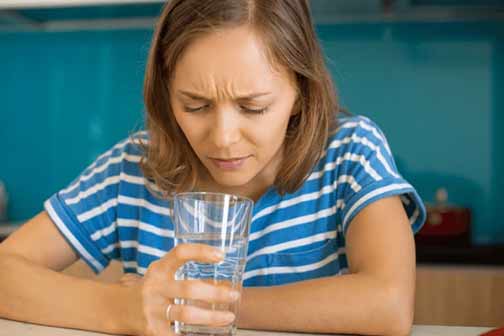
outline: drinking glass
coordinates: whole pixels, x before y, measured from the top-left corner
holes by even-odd
[[[197,279],[218,285],[223,285],[241,292],[242,284],[242,277],[245,267],[251,218],[253,207],[253,201],[247,198],[230,194],[202,192],[187,192],[175,194],[173,211],[175,238],[175,245],[187,243],[193,243],[206,244],[220,249],[225,255],[224,261],[216,264],[201,263],[192,261],[188,262],[178,269],[175,275],[175,280],[188,280]],[[220,327],[193,325],[175,321],[175,332],[184,335],[234,335],[236,331],[236,322],[238,318],[239,300],[232,303],[214,303],[176,298],[175,304],[189,304],[211,310],[221,310],[234,312],[236,318],[231,325]]]

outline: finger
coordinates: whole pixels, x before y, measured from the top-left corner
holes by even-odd
[[[168,336],[175,335],[175,334],[172,329],[171,324],[172,323],[163,316],[163,318],[157,320],[151,321],[151,323],[149,327],[147,335],[159,336],[170,335]]]
[[[167,317],[170,315],[167,315],[169,306],[171,311],[172,305],[158,297],[156,302],[151,302],[146,306],[143,307],[144,319],[144,328],[139,334],[146,336],[159,336],[174,335],[171,321]]]
[[[228,281],[223,281],[213,284],[210,282],[202,280],[185,280],[183,281],[174,281],[170,287],[170,297],[175,297],[179,298],[221,303],[230,303],[240,299],[240,291],[231,288],[231,283]]]
[[[228,311],[209,310],[189,305],[172,305],[169,316],[170,321],[176,321],[194,325],[223,326],[231,324],[235,320],[235,315]]]
[[[161,264],[174,272],[176,270],[188,261],[193,261],[205,263],[218,263],[224,259],[224,253],[217,248],[203,244],[182,244],[175,247],[160,260]]]

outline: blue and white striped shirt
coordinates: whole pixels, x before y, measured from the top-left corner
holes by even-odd
[[[394,195],[400,196],[414,232],[418,231],[424,222],[426,215],[424,205],[414,188],[398,173],[386,138],[377,125],[367,118],[359,116],[341,118],[337,130],[331,134],[323,155],[304,184],[295,192],[280,196],[273,186],[255,203],[250,231],[248,255],[244,276],[244,286],[270,286],[349,272],[345,244],[346,231],[353,218],[367,205],[377,200]],[[172,202],[156,198],[145,185],[150,182],[143,175],[139,165],[142,150],[129,137],[101,156],[65,189],[53,195],[44,205],[47,212],[68,242],[95,272],[100,272],[114,259],[121,262],[125,271],[144,275],[150,263],[165,255],[173,246]],[[140,133],[136,136],[148,137],[146,133]]]

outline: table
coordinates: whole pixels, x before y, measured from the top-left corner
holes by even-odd
[[[43,326],[27,323],[18,322],[4,319],[0,319],[0,336],[103,336],[108,334],[97,333],[71,329],[56,328]],[[475,336],[492,329],[484,327],[467,327],[439,326],[415,325],[412,332],[411,336]],[[239,330],[237,336],[296,336],[310,336],[310,334],[282,333],[265,331]],[[322,336],[320,333],[315,336]]]

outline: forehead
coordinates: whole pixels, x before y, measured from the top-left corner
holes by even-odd
[[[211,94],[212,91],[225,90],[238,94],[256,90],[274,90],[290,84],[289,72],[281,67],[272,65],[267,55],[267,51],[262,42],[252,30],[243,25],[243,27],[231,28],[207,34],[193,41],[187,48],[176,65],[174,76],[174,86],[179,87],[190,88]]]

